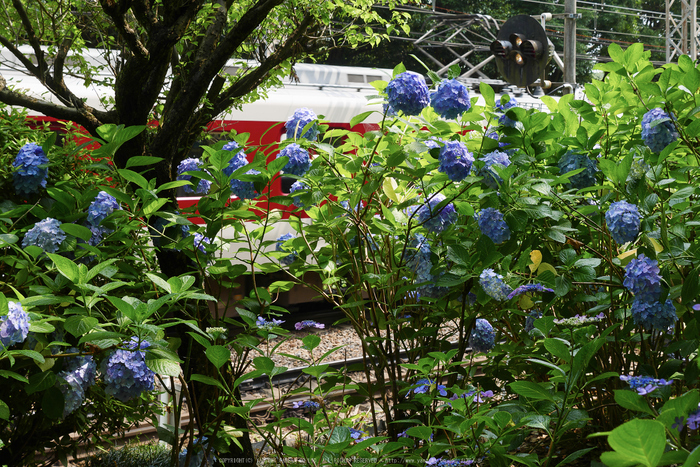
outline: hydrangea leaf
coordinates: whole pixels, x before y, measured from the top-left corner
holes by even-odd
[[[608,437],[608,442],[613,449],[627,458],[648,467],[656,467],[665,449],[666,441],[665,432],[663,424],[654,420],[650,420],[634,419],[614,429]]]
[[[534,250],[530,252],[530,258],[532,262],[529,266],[530,271],[533,273],[538,270],[542,261],[542,253],[538,250]],[[556,275],[556,271],[554,271],[555,273]]]
[[[645,399],[635,391],[628,390],[615,390],[615,402],[622,407],[627,409],[646,413],[650,415],[654,415],[654,413]]]
[[[423,440],[428,441],[432,435],[432,431],[429,427],[425,426],[415,426],[407,429],[406,432],[407,435],[418,438]]]
[[[73,283],[77,283],[79,279],[79,275],[78,266],[74,262],[69,259],[65,257],[60,255],[46,252],[47,254],[54,263],[61,274],[63,275]]]
[[[209,361],[218,368],[220,368],[225,364],[231,360],[231,352],[226,347],[219,345],[215,345],[206,349],[206,355]]]

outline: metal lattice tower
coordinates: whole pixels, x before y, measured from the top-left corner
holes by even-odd
[[[700,49],[700,38],[698,38],[697,11],[697,0],[666,0],[666,62],[669,63],[681,55],[688,55],[694,60],[698,58],[698,52]],[[680,9],[680,12],[674,11]]]
[[[469,14],[455,15],[440,15],[435,26],[413,41],[413,45],[425,56],[438,67],[435,73],[444,77],[451,66],[459,63],[468,69],[458,79],[464,82],[485,82],[493,84],[505,84],[505,81],[490,79],[480,69],[494,59],[493,55],[478,63],[474,64],[469,61],[469,56],[476,52],[486,52],[490,54],[488,46],[496,37],[500,27],[495,19],[487,15],[473,15]],[[430,52],[437,48],[449,51],[455,58],[447,63],[443,63]]]

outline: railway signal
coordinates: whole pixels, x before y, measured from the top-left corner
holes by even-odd
[[[499,31],[496,40],[490,45],[490,49],[496,60],[498,69],[503,78],[510,83],[522,87],[527,86],[544,77],[545,68],[551,57],[548,40],[544,29],[537,20],[527,15],[518,15],[506,21]]]

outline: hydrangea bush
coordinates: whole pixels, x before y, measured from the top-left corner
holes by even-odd
[[[248,413],[236,390],[239,381],[258,376],[272,378],[285,370],[272,360],[281,339],[292,338],[282,327],[280,294],[300,284],[340,310],[359,338],[365,365],[362,377],[327,366],[317,333],[304,331],[301,346],[309,355],[296,357],[318,384],[298,387],[291,395],[273,394],[274,414],[296,407],[304,410],[266,424],[250,423],[246,428],[270,445],[277,459],[302,458],[317,466],[357,456],[365,466],[398,463],[426,465],[556,465],[583,457],[612,466],[697,463],[698,390],[697,319],[700,276],[694,177],[700,158],[695,142],[700,71],[689,58],[655,70],[639,44],[625,50],[610,46],[611,62],[599,66],[608,75],[585,86],[587,99],[544,97],[547,112],[519,107],[484,84],[467,110],[446,115],[438,98],[430,109],[430,90],[421,77],[398,66],[392,81],[373,83],[383,98],[376,103],[384,122],[374,131],[326,130],[320,121],[317,136],[299,144],[315,154],[292,196],[273,192],[288,160],[249,146],[236,134],[237,145],[205,147],[201,168],[213,178],[212,190],[187,212],[173,213],[155,206],[147,184],[132,192],[125,185],[143,183],[130,168],[116,170],[124,189],[103,189],[115,197],[125,212],[112,213],[116,229],[99,248],[86,243],[92,233],[81,224],[98,190],[71,200],[47,189],[55,201],[26,216],[29,207],[13,206],[2,238],[16,258],[5,264],[21,281],[2,292],[25,306],[41,357],[51,355],[51,335],[60,327],[63,342],[93,355],[107,374],[129,366],[120,360],[110,371],[109,360],[120,351],[142,356],[131,377],[147,384],[146,369],[177,376],[187,362],[172,354],[164,329],[182,324],[193,339],[192,353],[213,370],[209,375],[182,371],[188,382],[205,384],[214,401],[226,401],[215,415]],[[86,405],[108,396],[105,380],[86,389],[82,406],[67,368],[43,369],[37,355],[9,346],[2,355],[3,368],[29,380],[10,383],[32,387],[33,374],[53,373],[52,385],[35,390],[42,398],[64,401],[53,420],[77,418]],[[134,257],[119,240],[133,238],[147,264],[162,248],[171,248],[199,275],[167,278],[114,261],[105,265],[105,250]],[[66,237],[53,251],[21,247],[23,239],[39,221],[57,218]],[[233,424],[224,429],[188,434],[188,453],[203,434],[219,458],[235,445]],[[223,246],[209,262],[197,261],[197,243],[181,235],[183,225]],[[499,163],[495,190],[480,171],[502,142],[508,144],[509,165]],[[648,146],[648,133],[670,121],[679,135],[659,152]],[[229,332],[212,334],[190,327],[204,314]],[[542,449],[522,451],[523,440],[533,433],[546,438]],[[13,415],[31,412],[16,398],[2,396]],[[337,401],[331,393],[338,388],[357,387],[359,393]],[[146,350],[124,348],[133,335],[151,344]],[[252,283],[241,299],[224,292],[244,282]],[[142,222],[159,227],[158,245],[140,237],[152,233]],[[11,358],[32,364],[25,374],[10,366]],[[641,118],[650,109],[663,109],[669,117]],[[171,321],[166,311],[186,313],[184,322]],[[174,460],[184,446],[172,432]],[[391,119],[380,110],[384,103],[398,112]],[[194,213],[206,220],[206,226],[190,225]],[[374,433],[367,439],[354,438],[352,430]],[[116,374],[119,389],[131,380]],[[218,298],[211,307],[192,303]],[[295,254],[291,265],[280,259]]]

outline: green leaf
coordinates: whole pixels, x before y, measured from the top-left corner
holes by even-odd
[[[605,452],[601,454],[601,460],[606,466],[613,467],[626,467],[635,466],[639,464],[626,456],[620,453],[614,451],[612,452]]]
[[[350,128],[351,128],[367,119],[374,111],[367,111],[353,117],[350,121]]]
[[[97,318],[80,315],[74,315],[67,318],[64,324],[64,329],[77,338],[86,334],[91,330],[98,324]]]
[[[495,105],[495,93],[492,87],[486,83],[482,82],[479,85],[479,89],[481,94],[484,99],[487,106],[492,107]]]
[[[118,173],[127,181],[135,184],[143,189],[148,189],[148,182],[143,176],[138,173],[131,170],[125,169],[118,169]]]
[[[47,389],[43,395],[42,400],[42,410],[49,419],[58,420],[62,418],[64,409],[65,401],[64,397],[60,389],[54,386]]]
[[[700,268],[696,268],[689,273],[684,280],[681,292],[681,296],[683,304],[689,304],[693,302],[700,292],[699,288],[700,282],[699,278],[700,272]]]
[[[43,371],[45,372],[33,374],[29,378],[29,383],[25,389],[27,393],[31,395],[36,392],[42,391],[54,385],[56,381],[56,375],[51,371]]]
[[[321,341],[320,337],[314,334],[309,334],[311,335],[305,336],[302,340],[304,350],[305,349],[309,351],[310,352],[314,349],[319,345]]]
[[[29,330],[30,332],[47,334],[55,331],[55,327],[48,322],[40,322],[30,321],[29,326]]]
[[[18,354],[23,355],[32,359],[36,362],[41,364],[45,362],[44,356],[40,353],[32,350],[27,350],[22,349],[18,350],[13,350],[12,353],[14,354]]]
[[[556,465],[556,467],[562,466],[567,464],[577,459],[591,451],[592,450],[597,448],[593,447],[590,447],[592,448],[586,448],[578,450],[568,456]]]
[[[696,446],[691,452],[688,457],[683,464],[682,467],[695,467],[700,464],[700,446]]]
[[[112,296],[108,296],[107,298],[109,302],[117,308],[121,312],[132,321],[139,324],[140,320],[137,311],[133,306],[120,298]]]
[[[148,358],[148,354],[145,360],[145,362],[148,368],[149,368],[154,372],[160,375],[165,375],[175,377],[179,376],[181,372],[181,368],[179,363],[170,359],[160,358]]]
[[[545,389],[537,383],[526,381],[518,381],[508,384],[514,392],[525,397],[536,400],[547,400],[552,401],[554,400],[549,390]]]
[[[206,349],[206,355],[210,362],[218,368],[220,368],[231,360],[231,354],[230,350],[223,346],[219,345],[215,345]]]
[[[407,435],[421,439],[427,441],[429,441],[432,434],[432,430],[426,426],[415,426],[407,429],[406,431]]]
[[[10,245],[18,242],[19,238],[19,237],[13,234],[0,234],[0,246]]]
[[[253,359],[253,364],[257,370],[261,370],[265,374],[271,375],[274,369],[275,365],[271,359],[267,357],[257,357]]]
[[[633,419],[614,429],[608,437],[608,441],[611,447],[617,452],[623,455],[630,460],[648,467],[656,467],[664,451],[666,444],[666,438],[663,424],[654,420]]]
[[[74,262],[69,259],[57,254],[47,252],[46,253],[56,266],[60,273],[72,282],[77,284],[79,280],[79,273],[78,266]]]
[[[92,233],[90,229],[84,226],[76,224],[66,223],[65,222],[60,225],[61,229],[68,234],[81,239],[87,242],[91,239]]]
[[[197,374],[192,374],[190,378],[191,381],[196,381],[205,384],[218,387],[223,390],[225,390],[224,386],[217,380],[211,377],[205,375]]]
[[[10,415],[10,411],[9,407],[4,401],[0,400],[0,419],[7,420],[9,420]]]
[[[532,415],[528,415],[522,418],[520,422],[530,427],[541,429],[549,433],[549,429],[551,418],[545,415],[534,414]]]
[[[167,203],[168,200],[164,198],[158,198],[151,201],[143,207],[143,213],[145,216],[149,216],[156,212],[163,206]]]
[[[164,159],[160,157],[146,156],[131,156],[127,161],[125,167],[126,169],[133,167],[144,166],[156,164],[164,160]]]
[[[547,338],[544,342],[545,347],[551,354],[565,362],[569,362],[571,358],[571,352],[569,347],[566,342],[561,339],[557,338]]]

